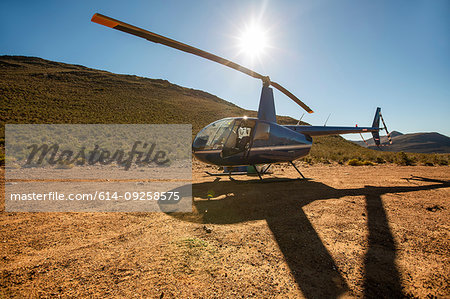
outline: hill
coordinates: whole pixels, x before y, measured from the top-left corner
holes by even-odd
[[[0,56],[0,88],[3,105],[1,105],[2,124],[7,123],[192,123],[194,133],[208,123],[226,116],[234,116],[243,115],[244,110],[231,103],[202,91],[181,87],[164,80],[151,79],[128,75],[119,75],[104,71],[91,69],[83,66],[55,62],[33,57],[11,56]]]
[[[136,76],[115,74],[105,71],[92,69],[78,65],[74,65],[51,61],[35,57],[13,56],[0,56],[0,95],[2,103],[0,108],[2,129],[2,137],[5,123],[188,123],[192,124],[194,133],[213,121],[226,117],[247,115],[256,116],[256,111],[248,111],[208,93],[198,90],[183,87],[173,84],[166,80],[145,78]],[[279,116],[280,123],[293,123],[295,119]]]
[[[425,133],[421,133],[403,134],[394,130],[391,134],[393,144],[382,148],[383,151],[402,152],[400,151],[415,153],[450,153],[450,138],[444,135],[435,132]],[[378,149],[375,145],[373,139],[366,140],[369,146],[367,147],[376,150]],[[355,141],[355,143],[362,146],[367,146],[363,141]],[[383,136],[381,139],[382,143],[387,143],[387,137]]]
[[[122,75],[94,69],[83,66],[51,61],[35,57],[13,56],[0,56],[0,129],[1,157],[4,151],[4,129],[6,123],[74,123],[84,124],[133,123],[137,124],[148,123],[191,123],[194,135],[206,125],[216,120],[226,117],[247,115],[256,117],[256,112],[243,109],[218,97],[202,91],[175,85],[166,80],[145,78],[131,75]],[[318,162],[329,163],[333,161],[343,163],[354,158],[376,162],[384,161],[393,162],[397,158],[391,154],[379,152],[361,147],[338,136],[317,137],[309,156],[304,158],[304,162],[313,163]],[[448,155],[446,156],[413,156],[416,161],[441,161],[448,164]],[[278,121],[282,124],[295,124],[296,120],[289,117],[278,116]]]

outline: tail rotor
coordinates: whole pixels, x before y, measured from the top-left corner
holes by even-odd
[[[384,129],[387,135],[388,140],[390,145],[392,145],[392,140],[390,132],[388,130],[384,120],[380,112],[380,116],[383,126],[384,126],[383,130]]]
[[[392,143],[392,139],[389,131],[388,130],[384,120],[381,113],[381,109],[379,106],[376,111],[374,119],[372,125],[373,128],[378,128],[379,130],[374,132],[372,132],[373,139],[376,146],[378,147],[382,146],[386,146],[389,144],[381,144],[381,138],[380,140],[379,129],[380,130],[385,130],[390,146]],[[380,128],[380,118],[383,125],[383,128]],[[363,139],[367,145],[368,145],[366,141]]]

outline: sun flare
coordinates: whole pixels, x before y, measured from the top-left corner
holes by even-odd
[[[241,33],[239,40],[239,44],[240,52],[246,55],[250,58],[259,58],[267,50],[268,46],[268,41],[267,32],[262,28],[256,24],[251,24],[244,29]]]

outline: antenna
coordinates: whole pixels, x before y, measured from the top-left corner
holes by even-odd
[[[300,125],[300,123],[305,114],[304,112],[301,117],[297,123],[297,125]]]
[[[324,124],[325,127],[331,115],[331,113],[330,113],[327,118]]]

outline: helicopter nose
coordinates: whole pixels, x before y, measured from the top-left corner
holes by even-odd
[[[201,138],[198,137],[198,134],[194,139],[192,145],[192,154],[197,158],[198,158],[198,154],[197,152],[203,148],[204,148],[204,146]]]
[[[197,159],[206,163],[209,161],[205,160],[205,154],[199,153],[203,150],[204,150],[206,145],[207,139],[205,140],[206,139],[202,136],[199,136],[199,133],[194,139],[192,145],[192,153],[196,159]]]
[[[197,149],[194,145],[196,141],[196,138],[194,138],[192,145],[192,152],[195,157],[196,155]]]
[[[202,136],[199,136],[199,134],[197,134],[193,141],[192,146],[192,151],[194,154],[195,155],[197,151],[204,149],[206,145],[207,139]]]

